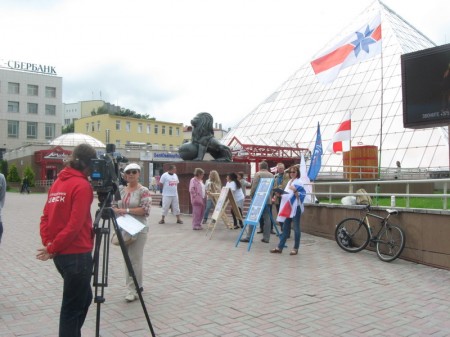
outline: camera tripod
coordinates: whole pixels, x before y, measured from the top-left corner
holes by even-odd
[[[93,285],[95,289],[94,296],[94,301],[97,305],[96,322],[96,332],[95,336],[98,337],[100,329],[100,322],[101,304],[105,302],[104,293],[104,288],[108,286],[108,269],[111,223],[118,239],[121,250],[129,273],[132,278],[152,336],[156,336],[151,323],[142,295],[142,289],[139,285],[128,254],[122,234],[117,222],[114,211],[111,206],[112,195],[112,191],[108,191],[106,197],[104,194],[98,193],[100,203],[99,204],[100,208],[97,210],[94,225],[95,240],[94,253]],[[101,226],[100,219],[103,219]]]

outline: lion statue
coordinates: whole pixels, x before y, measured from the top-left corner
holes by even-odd
[[[179,149],[180,157],[184,160],[189,160],[202,161],[206,153],[211,154],[215,161],[232,162],[232,157],[231,150],[226,146],[222,144],[216,139],[214,138],[213,123],[213,118],[210,113],[202,112],[196,115],[191,121],[192,129],[192,141],[184,144]]]

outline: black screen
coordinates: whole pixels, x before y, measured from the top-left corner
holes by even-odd
[[[450,44],[427,49],[412,53],[401,55],[402,77],[403,111],[404,128],[418,128],[442,126],[446,126],[450,124],[449,100],[450,98]]]

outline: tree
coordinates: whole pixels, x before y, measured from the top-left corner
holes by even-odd
[[[21,182],[21,179],[18,173],[18,170],[15,164],[11,164],[8,175],[7,176],[7,181],[10,182]]]
[[[31,187],[35,186],[35,174],[31,167],[30,166],[26,166],[24,170],[23,176],[24,175],[28,180],[30,188]]]
[[[70,123],[72,124],[68,124],[67,126],[63,126],[62,129],[62,134],[71,133],[73,133],[75,131],[74,127],[74,123]]]

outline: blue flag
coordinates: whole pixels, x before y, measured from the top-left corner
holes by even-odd
[[[323,153],[321,136],[320,131],[320,124],[318,123],[317,133],[315,146],[312,155],[308,173],[308,176],[311,181],[315,180],[320,170],[321,166],[321,158]]]

